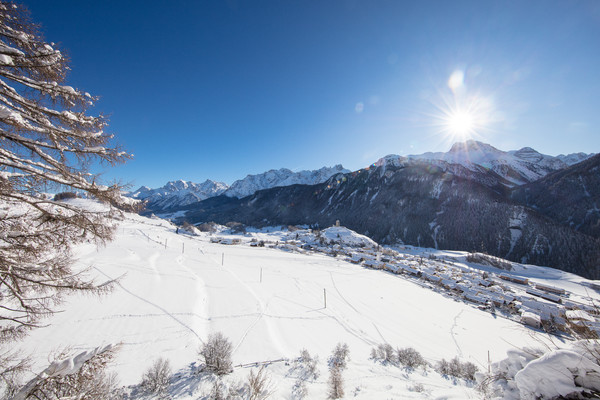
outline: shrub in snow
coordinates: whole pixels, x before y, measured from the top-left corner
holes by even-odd
[[[301,400],[307,397],[308,393],[308,390],[306,385],[306,381],[302,379],[298,379],[294,384],[294,385],[292,389],[292,399],[297,400]]]
[[[225,386],[221,380],[219,379],[215,379],[209,397],[212,400],[226,400],[225,390]]]
[[[256,372],[253,370],[250,372],[246,386],[246,398],[249,400],[262,400],[266,399],[273,393],[273,389],[271,381],[268,375],[265,370],[264,365]]]
[[[416,368],[422,366],[424,367],[427,366],[427,363],[420,353],[413,348],[404,348],[399,350],[398,348],[396,357],[398,362],[403,365],[410,368]]]
[[[207,341],[200,350],[199,354],[203,357],[205,365],[204,370],[212,372],[220,376],[230,373],[232,370],[232,360],[231,358],[233,347],[230,341],[221,333],[217,332],[210,335]]]
[[[153,365],[144,373],[141,386],[144,392],[155,395],[159,397],[166,395],[170,383],[171,373],[172,373],[169,361],[163,358],[160,358],[155,361]]]
[[[478,369],[476,365],[470,362],[465,362],[463,363],[462,364],[462,378],[473,381],[474,379],[475,381],[475,374],[477,373]]]
[[[300,380],[317,379],[319,375],[319,372],[317,368],[318,360],[318,356],[311,356],[308,350],[304,349],[300,351],[300,355],[293,363],[291,371],[297,373]]]
[[[423,384],[419,383],[415,383],[407,389],[409,389],[409,391],[422,393],[425,389]]]
[[[371,354],[372,359],[381,361],[385,363],[391,363],[393,364],[397,362],[396,354],[393,348],[390,344],[385,343],[383,344],[379,344],[376,348],[372,349]]]
[[[334,349],[331,356],[329,358],[328,363],[331,368],[338,368],[344,370],[347,366],[347,361],[349,358],[349,349],[347,344],[343,343],[338,343]]]
[[[477,367],[473,363],[467,362],[462,362],[456,357],[448,362],[444,358],[436,364],[436,369],[440,374],[454,377],[459,378],[463,378],[469,380],[475,380],[475,374],[477,371]]]

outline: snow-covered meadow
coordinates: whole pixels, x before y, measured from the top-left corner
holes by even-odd
[[[348,343],[351,360],[344,374],[346,398],[479,398],[480,394],[466,381],[443,377],[432,369],[411,371],[370,360],[370,349],[382,343],[390,343],[394,348],[414,347],[431,363],[457,356],[462,360],[473,362],[483,371],[488,370],[488,363],[503,360],[509,351],[532,347],[543,347],[557,339],[436,292],[414,281],[388,272],[371,269],[320,253],[283,251],[277,248],[250,246],[249,240],[283,240],[288,232],[256,232],[248,234],[239,245],[211,244],[211,235],[204,233],[196,236],[180,233],[167,221],[126,214],[114,241],[100,248],[88,243],[76,249],[80,269],[90,267],[89,274],[99,281],[118,279],[116,290],[104,297],[71,296],[61,307],[62,311],[47,320],[48,326],[34,331],[22,344],[23,352],[32,354],[39,372],[48,362],[48,355],[69,345],[75,353],[110,344],[122,344],[110,371],[117,372],[123,386],[138,384],[145,370],[160,356],[168,359],[176,373],[170,390],[174,399],[197,399],[208,395],[212,387],[193,373],[200,361],[198,350],[211,332],[223,332],[233,343],[234,372],[224,379],[231,383],[244,380],[256,363],[278,360],[267,367],[274,389],[273,398],[290,398],[296,378],[289,363],[304,349],[319,357],[320,378],[307,382],[308,398],[325,398],[327,394],[327,359],[338,342]]]

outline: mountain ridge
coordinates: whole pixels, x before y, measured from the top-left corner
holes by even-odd
[[[580,162],[592,156],[583,152],[554,156],[544,155],[529,147],[505,152],[483,142],[469,140],[467,141],[454,143],[448,152],[428,152],[418,155],[401,156],[393,154],[381,158],[375,162],[373,166],[383,166],[389,163],[396,165],[406,164],[416,160],[425,161],[435,166],[449,168],[446,164],[458,164],[474,172],[490,170],[505,181],[494,178],[492,183],[488,182],[486,186],[499,188],[503,186],[509,189],[535,181],[550,173]],[[127,194],[131,197],[146,201],[147,210],[160,213],[179,207],[183,207],[205,199],[223,194],[229,197],[240,198],[251,195],[260,190],[297,184],[312,185],[324,182],[333,175],[352,172],[338,164],[332,167],[323,167],[317,170],[306,170],[294,172],[286,168],[274,169],[258,174],[249,174],[245,178],[237,180],[230,186],[222,182],[216,182],[209,179],[200,184],[181,180],[169,182],[160,188],[152,189],[143,185],[135,191]]]
[[[223,224],[234,221],[253,226],[284,225],[333,225],[338,218],[345,226],[384,244],[402,243],[449,250],[480,251],[519,262],[551,266],[594,279],[600,278],[600,240],[580,232],[512,199],[503,178],[494,172],[479,166],[473,169],[439,160],[434,164],[427,160],[409,160],[405,162],[383,162],[368,168],[335,176],[323,183],[315,185],[295,185],[262,190],[241,199],[229,198],[225,196],[214,197],[182,209],[176,221],[195,223],[214,221]]]

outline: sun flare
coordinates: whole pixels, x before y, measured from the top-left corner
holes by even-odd
[[[493,108],[492,102],[483,96],[478,95],[474,95],[470,97],[462,97],[454,96],[450,98],[446,98],[444,102],[437,107],[438,111],[433,117],[433,124],[437,127],[438,133],[447,141],[454,143],[458,141],[463,141],[471,139],[480,140],[489,130],[492,122]]]
[[[467,136],[474,131],[475,123],[474,116],[468,112],[462,111],[457,111],[447,116],[446,122],[448,131],[458,136]]]
[[[446,88],[439,88],[436,96],[431,97],[431,101],[434,111],[428,114],[430,120],[429,124],[434,128],[436,137],[444,143],[452,144],[469,140],[482,140],[494,130],[493,126],[502,119],[497,109],[492,95],[469,87],[467,80],[467,73],[462,70],[456,70],[449,77],[446,84]]]

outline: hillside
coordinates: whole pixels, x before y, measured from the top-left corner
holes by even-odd
[[[269,242],[283,242],[296,233],[279,230],[257,231],[241,236],[229,236],[242,240],[239,245],[219,245],[210,234],[195,236],[176,234],[176,227],[163,220],[128,214],[119,227],[116,239],[101,249],[91,244],[77,247],[80,268],[91,266],[90,273],[102,280],[119,277],[118,287],[108,296],[101,298],[78,296],[68,298],[61,312],[49,319],[47,327],[36,330],[23,343],[24,352],[33,353],[37,370],[47,363],[47,354],[65,345],[81,351],[110,343],[122,343],[121,348],[111,370],[117,372],[123,385],[135,385],[155,358],[162,357],[169,359],[176,373],[171,389],[173,399],[206,398],[211,382],[196,377],[194,363],[199,364],[197,350],[211,332],[221,331],[233,342],[234,372],[225,382],[243,380],[257,361],[295,359],[304,347],[319,358],[320,377],[307,383],[310,398],[325,398],[327,376],[327,357],[339,341],[349,344],[351,360],[344,377],[347,396],[368,399],[443,397],[460,399],[477,397],[474,389],[463,380],[454,381],[432,372],[407,371],[369,359],[370,349],[381,343],[389,343],[395,347],[415,347],[431,363],[457,356],[485,370],[490,355],[492,362],[504,359],[507,350],[540,344],[544,336],[512,320],[493,315],[465,302],[456,300],[426,284],[387,272],[369,268],[317,252],[294,250],[290,247],[271,248]],[[276,388],[273,398],[289,398],[296,378],[285,362],[276,362],[267,368]],[[585,292],[584,279],[558,271],[529,267],[518,271],[539,276],[579,293]],[[330,236],[363,246],[369,242],[355,242],[354,235],[334,229]],[[265,247],[251,247],[251,239],[267,241]],[[423,385],[423,392],[410,390],[418,383]],[[470,268],[458,254],[455,262]]]
[[[571,167],[557,171],[529,184],[516,188],[512,195],[513,199],[535,209],[542,214],[576,230],[599,239],[600,237],[600,156],[599,154]]]
[[[181,210],[176,220],[194,223],[213,221],[223,224],[233,220],[252,226],[314,224],[329,226],[339,219],[342,224],[383,244],[403,243],[418,246],[452,250],[481,251],[510,260],[554,267],[592,278],[600,278],[600,244],[597,239],[572,230],[510,199],[501,177],[480,167],[472,170],[462,166],[439,161],[434,165],[427,161],[391,159],[377,164],[373,167],[335,177],[320,185],[297,185],[260,191],[251,196],[238,200],[223,197],[214,197]]]

